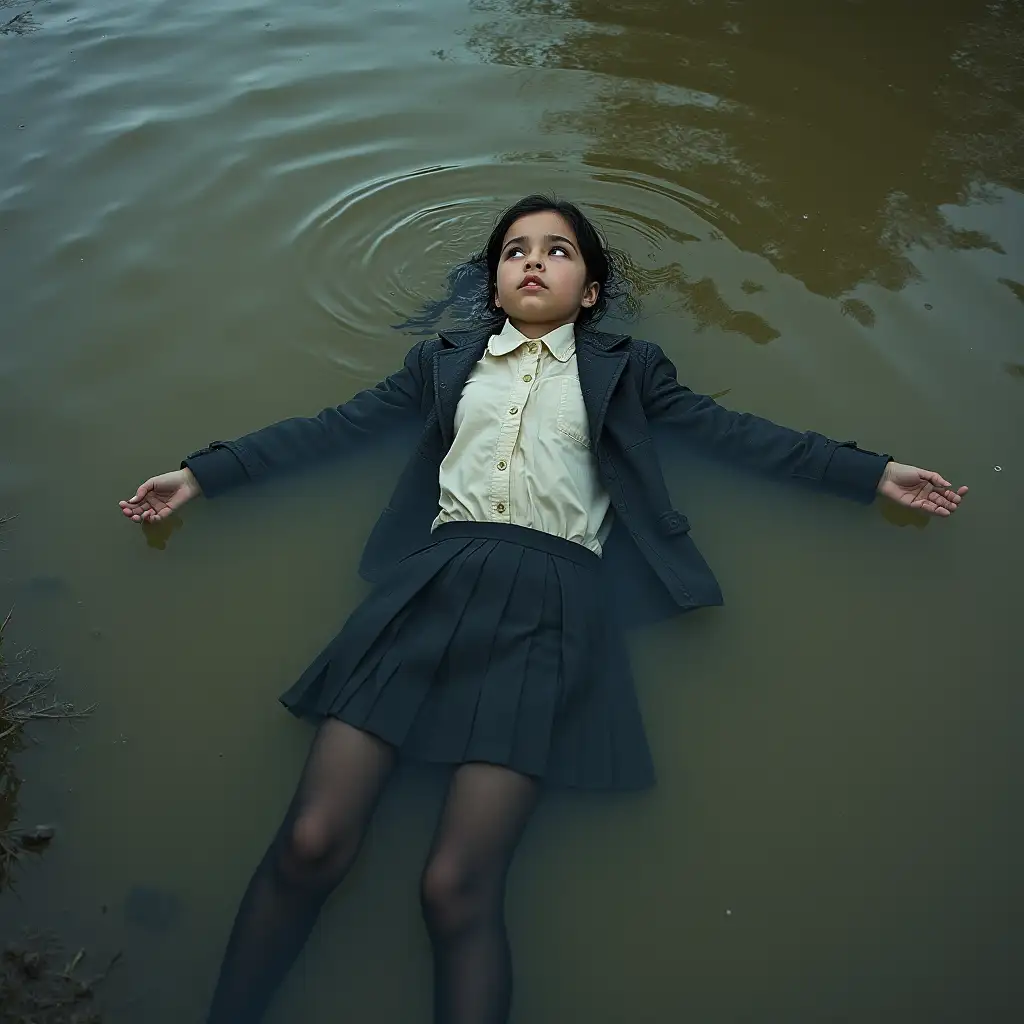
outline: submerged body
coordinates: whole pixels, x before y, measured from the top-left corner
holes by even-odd
[[[324,900],[348,870],[399,753],[453,765],[451,787],[422,879],[423,908],[434,951],[437,1024],[501,1024],[508,1019],[512,987],[511,960],[503,919],[507,868],[544,784],[600,789],[636,789],[652,784],[654,776],[623,641],[623,626],[721,602],[720,588],[689,535],[688,519],[669,500],[654,435],[866,504],[878,494],[941,517],[953,513],[964,495],[940,476],[811,432],[796,432],[755,416],[730,411],[678,384],[675,368],[656,345],[592,329],[615,279],[607,246],[576,206],[533,196],[504,212],[477,262],[486,272],[487,324],[430,338],[412,348],[402,368],[375,387],[315,417],[287,420],[230,442],[216,442],[186,458],[181,470],[148,480],[120,507],[137,523],[159,520],[201,492],[207,496],[345,454],[404,426],[416,437],[405,469],[364,550],[360,572],[375,584],[372,594],[282,699],[292,711],[320,722],[292,805],[245,893],[228,946],[210,1013],[210,1024],[257,1022],[305,940]]]

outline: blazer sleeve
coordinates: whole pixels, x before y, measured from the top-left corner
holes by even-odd
[[[361,445],[383,439],[414,421],[419,413],[424,386],[422,353],[426,342],[420,342],[410,350],[401,369],[373,387],[363,390],[342,405],[325,409],[315,416],[289,418],[231,441],[215,441],[188,456],[181,465],[192,470],[206,496],[214,497],[238,485],[308,466],[329,458],[345,456]]]
[[[866,504],[872,501],[882,474],[891,457],[861,449],[852,441],[835,441],[812,431],[798,432],[752,414],[732,411],[678,383],[676,368],[659,346],[648,343],[642,394],[645,412],[650,423],[668,429],[672,435],[716,455],[775,476],[808,482],[826,491]]]

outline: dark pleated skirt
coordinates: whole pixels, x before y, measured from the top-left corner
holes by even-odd
[[[624,636],[607,611],[599,579],[600,559],[583,546],[537,531],[505,524],[447,524],[434,531],[432,545],[402,560],[353,613],[341,631],[281,699],[294,714],[317,720],[329,715],[376,735],[411,758],[444,763],[486,762],[501,765],[556,786],[601,790],[643,789],[654,782],[650,753],[636,698]]]

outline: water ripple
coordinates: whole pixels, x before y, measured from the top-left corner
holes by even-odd
[[[572,199],[594,213],[615,246],[634,254],[631,273],[656,279],[660,268],[679,259],[681,247],[716,236],[722,213],[703,196],[648,177],[559,167],[550,162],[478,158],[461,163],[430,165],[367,181],[316,208],[295,227],[289,241],[298,250],[303,281],[310,298],[355,337],[379,338],[383,323],[403,320],[424,303],[438,296],[449,270],[481,248],[502,206],[538,188]]]

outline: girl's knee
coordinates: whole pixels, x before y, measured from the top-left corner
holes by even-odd
[[[361,829],[340,829],[325,816],[312,812],[302,812],[287,822],[277,841],[277,860],[279,868],[288,880],[295,883],[337,881],[354,859],[361,840]]]
[[[481,920],[493,914],[496,905],[500,904],[503,887],[500,879],[491,878],[488,872],[479,870],[456,856],[433,856],[424,871],[421,884],[421,903],[425,919],[431,932],[437,934],[456,934],[471,928]]]

